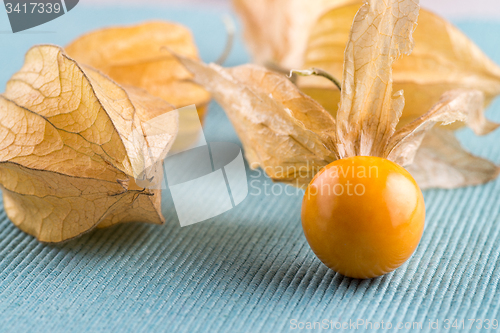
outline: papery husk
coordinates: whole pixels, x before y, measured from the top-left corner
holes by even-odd
[[[7,83],[6,90],[0,97],[0,183],[7,215],[16,226],[44,242],[61,242],[78,236],[98,226],[109,226],[117,223],[135,221],[159,224],[165,222],[161,210],[161,192],[159,187],[152,186],[145,188],[144,182],[154,186],[161,181],[161,162],[174,142],[178,127],[178,114],[174,107],[162,100],[136,88],[125,89],[101,73],[91,68],[82,66],[67,56],[60,47],[48,45],[34,46],[27,52],[24,65]],[[151,120],[162,123],[163,133],[155,133],[148,124]]]
[[[402,90],[405,92],[406,106],[398,126],[403,126],[420,116],[433,106],[446,91],[457,89],[470,89],[481,90],[485,95],[485,108],[500,92],[500,68],[485,55],[477,46],[452,24],[425,9],[420,9],[419,24],[414,34],[415,46],[410,56],[403,57],[394,64],[393,69],[394,91]],[[348,36],[348,29],[351,19],[360,7],[355,4],[331,10],[320,17],[312,30],[305,52],[302,68],[319,67],[336,77],[342,77],[343,52]],[[301,78],[299,84],[305,92],[320,102],[335,115],[339,91],[327,81],[316,78]]]
[[[500,167],[488,160],[472,154],[466,151],[457,139],[453,131],[439,127],[435,127],[428,132],[423,139],[412,164],[408,165],[406,168],[412,175],[422,189],[436,188],[451,189],[468,186],[481,185],[497,178],[500,171]]]
[[[343,78],[340,104],[337,114],[337,145],[340,158],[355,156],[377,156],[384,157],[385,148],[393,134],[400,118],[405,104],[402,91],[393,95],[392,84],[392,63],[404,54],[410,54],[414,45],[412,35],[417,23],[419,11],[418,3],[411,0],[393,1],[387,3],[380,1],[371,1],[361,7],[354,20],[345,52]],[[399,12],[394,8],[399,6]]]
[[[262,64],[274,63],[274,67],[288,69],[322,68],[341,81],[343,69],[344,52],[354,17],[363,1],[334,0],[322,1],[312,6],[308,0],[277,0],[270,2],[277,10],[269,11],[261,10],[268,1],[240,0],[233,1],[244,24],[246,39],[255,61]],[[394,91],[405,90],[406,107],[397,127],[402,127],[423,114],[439,101],[441,95],[447,91],[457,89],[470,89],[481,90],[485,95],[485,106],[489,105],[493,98],[500,93],[500,68],[494,63],[469,39],[448,21],[422,8],[419,17],[419,24],[413,36],[416,42],[412,54],[397,61],[393,67]],[[300,77],[297,82],[305,93],[319,102],[335,117],[340,101],[340,91],[326,79],[315,77]],[[456,123],[450,128],[457,128],[464,124]]]
[[[179,56],[180,61],[194,74],[194,80],[205,87],[225,110],[243,145],[246,159],[252,168],[261,167],[271,179],[301,187],[305,187],[319,170],[337,158],[334,145],[335,123],[330,114],[316,102],[304,94],[284,76],[255,65],[245,65],[227,69],[214,64],[208,65]]]
[[[178,108],[195,104],[201,121],[203,121],[211,97],[204,89],[190,81],[191,75],[166,49],[192,59],[199,59],[198,51],[190,30],[180,24],[160,21],[153,21],[132,26],[105,28],[88,33],[78,38],[65,47],[67,54],[79,62],[95,68],[104,73],[120,84],[139,87],[151,94],[161,98]],[[199,126],[190,126],[192,120],[187,118],[187,113],[180,112],[181,127],[176,141],[173,148],[174,151],[185,149],[197,141],[199,134],[195,131]],[[193,120],[198,123],[198,118]]]
[[[484,95],[481,91],[475,90],[455,90],[444,93],[440,101],[433,106],[427,113],[401,128],[392,136],[385,148],[384,155],[388,158],[401,165],[406,166],[412,164],[416,153],[422,140],[426,134],[434,125],[439,124],[446,125],[458,121],[466,123],[476,134],[481,135],[487,134],[497,129],[499,125],[486,120],[483,113]]]
[[[286,69],[298,68],[303,64],[304,54],[311,30],[317,18],[329,8],[336,8],[344,5],[360,3],[356,0],[315,0],[313,5],[310,1],[300,0],[233,0],[233,5],[243,24],[245,41],[253,57],[254,62],[262,66],[271,65],[276,65]],[[347,27],[348,31],[352,22],[353,14]]]
[[[488,121],[483,114],[484,94],[481,90],[455,90],[444,93],[439,100],[429,111],[396,131],[396,127],[401,117],[405,103],[402,90],[393,95],[392,88],[393,63],[397,63],[402,55],[411,53],[414,45],[413,32],[416,26],[419,10],[418,3],[411,0],[394,0],[385,2],[371,0],[358,11],[354,20],[345,52],[341,99],[337,116],[337,148],[339,157],[364,156],[377,156],[386,158],[404,166],[409,166],[421,188],[438,187],[452,188],[480,184],[496,178],[498,174],[498,168],[491,162],[468,153],[462,148],[450,130],[436,128],[428,139],[425,135],[437,124],[446,125],[456,122],[463,122],[473,129],[476,134],[486,134],[496,129],[499,125]],[[479,165],[472,173],[466,174],[475,162]],[[442,172],[443,180],[436,180]],[[418,165],[414,164],[416,154]]]
[[[407,168],[422,189],[433,188],[444,188],[449,189],[482,184],[497,178],[500,168],[490,161],[474,155],[466,151],[457,140],[453,131],[435,124],[447,124],[459,121],[465,123],[478,135],[484,135],[497,129],[499,125],[486,120],[483,113],[484,95],[481,91],[473,90],[455,90],[444,93],[440,101],[431,108],[424,116],[420,117],[398,130],[393,136],[386,147],[385,156],[389,159]]]
[[[284,178],[276,176],[276,169],[292,166],[296,169],[309,163],[320,167],[337,158],[368,155],[383,157],[410,168],[423,188],[442,186],[448,188],[480,184],[493,179],[498,175],[497,168],[493,163],[468,153],[453,139],[435,140],[442,129],[432,130],[429,140],[424,137],[436,124],[445,125],[460,122],[467,124],[478,134],[487,134],[499,126],[484,118],[485,90],[459,89],[443,93],[432,108],[409,123],[404,117],[405,99],[402,91],[393,92],[393,66],[410,54],[414,46],[413,34],[419,12],[418,1],[406,0],[392,0],[384,1],[370,0],[358,11],[348,35],[348,42],[343,59],[342,92],[336,121],[328,120],[327,111],[300,92],[281,75],[260,67],[242,66],[232,69],[224,69],[214,65],[205,65],[179,56],[181,61],[194,75],[194,80],[208,89],[225,110],[235,127],[244,147],[247,158],[252,165],[262,167],[272,179],[300,186],[306,184],[319,169],[308,169],[307,177],[299,177],[299,173],[290,173]],[[452,183],[434,182],[440,172],[449,172],[453,176],[443,178]],[[441,161],[434,157],[431,145],[437,142],[442,146],[434,149],[443,153]],[[462,175],[475,161],[481,165],[474,174]],[[418,168],[417,164],[413,165],[416,153],[419,166],[429,161],[429,168]],[[307,113],[307,122],[298,122],[296,115]],[[314,80],[321,80],[330,87],[334,85],[323,78],[313,77]],[[303,125],[323,123],[325,127]],[[311,132],[306,135],[302,132],[304,128]],[[461,163],[453,157],[466,159]],[[476,57],[483,57],[472,49]]]

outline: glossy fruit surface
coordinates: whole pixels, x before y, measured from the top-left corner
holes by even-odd
[[[420,240],[424,228],[425,214],[425,205],[421,191],[412,176],[402,167],[384,158],[365,156],[356,156],[335,161],[320,171],[310,183],[305,193],[302,206],[302,224],[306,238],[313,251],[326,266],[343,275],[356,278],[371,278],[385,274],[399,267],[412,255]]]

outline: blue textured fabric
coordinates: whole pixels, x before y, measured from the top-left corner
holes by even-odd
[[[322,265],[309,248],[301,229],[300,219],[301,191],[278,195],[257,194],[255,186],[250,188],[250,196],[236,208],[207,222],[180,229],[169,192],[164,193],[163,212],[168,222],[163,226],[129,224],[92,232],[62,245],[43,245],[10,224],[2,208],[0,212],[0,332],[109,332],[281,332],[294,331],[290,321],[317,322],[324,319],[342,323],[362,319],[374,323],[391,322],[394,328],[398,322],[421,322],[423,327],[414,331],[444,331],[445,319],[464,321],[468,328],[470,319],[500,319],[500,280],[500,180],[486,185],[455,190],[431,190],[424,193],[427,209],[427,224],[421,243],[410,261],[394,272],[373,280],[357,280],[338,275]],[[112,24],[124,24],[154,18],[180,21],[193,29],[203,57],[207,61],[214,60],[223,47],[225,34],[219,13],[182,9],[149,9],[89,8],[81,5],[59,19],[25,33],[9,34],[6,16],[1,18],[0,87],[22,64],[22,55],[34,43],[54,43],[63,45],[86,30]],[[500,24],[493,22],[457,22],[495,61],[500,62],[500,48],[497,36]],[[458,134],[467,148],[500,164],[500,131],[486,137],[477,138],[467,129]],[[239,142],[222,110],[213,102],[206,123],[207,140]],[[229,65],[244,63],[248,58],[239,39],[229,60]],[[285,189],[252,171],[250,175],[261,182],[258,188],[263,192],[265,181],[275,194]],[[500,104],[496,103],[487,114],[500,121]],[[438,322],[439,330],[429,329],[429,321]]]

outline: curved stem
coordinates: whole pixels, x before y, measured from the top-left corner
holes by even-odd
[[[291,70],[289,76],[287,76],[291,78],[293,74],[296,74],[302,76],[308,76],[312,75],[321,76],[326,78],[336,85],[336,86],[340,91],[341,89],[341,83],[334,77],[329,73],[321,69],[317,68],[310,68],[312,69],[304,70]]]
[[[223,51],[219,57],[215,62],[215,63],[219,65],[223,65],[227,59],[232,49],[234,43],[235,31],[235,25],[233,19],[228,15],[223,16],[223,21],[226,29],[227,37],[226,44]]]

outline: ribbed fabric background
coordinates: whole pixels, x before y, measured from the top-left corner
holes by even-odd
[[[423,322],[423,331],[430,331],[428,321],[439,321],[440,331],[444,331],[444,320],[480,319],[499,319],[500,299],[499,281],[500,275],[500,180],[483,186],[452,190],[433,190],[424,192],[427,209],[426,229],[416,253],[406,264],[394,272],[373,280],[359,280],[343,277],[326,268],[313,254],[303,236],[300,221],[301,192],[288,188],[289,195],[257,194],[257,187],[264,192],[264,183],[276,193],[285,189],[252,171],[250,180],[257,180],[247,199],[234,209],[209,221],[180,229],[170,194],[165,190],[163,210],[168,222],[163,226],[131,224],[96,231],[60,246],[41,244],[12,225],[1,209],[0,214],[0,332],[119,332],[293,332],[290,321],[313,322],[325,319],[340,322],[361,319],[374,323]],[[152,18],[164,18],[182,22],[193,29],[203,57],[207,61],[214,60],[223,47],[225,34],[219,13],[180,9],[94,9],[80,5],[70,13],[35,30],[48,33],[1,34],[0,77],[2,83],[21,66],[23,53],[34,43],[49,42],[63,45],[84,31],[111,24],[125,24]],[[500,63],[499,23],[457,22],[493,58]],[[500,164],[500,131],[479,139],[466,129],[459,134],[467,148]],[[239,142],[222,110],[213,102],[206,123],[207,140]],[[228,63],[233,65],[249,61],[239,39]],[[490,107],[489,116],[500,121],[500,103]],[[8,25],[2,20],[0,29],[8,31]]]

